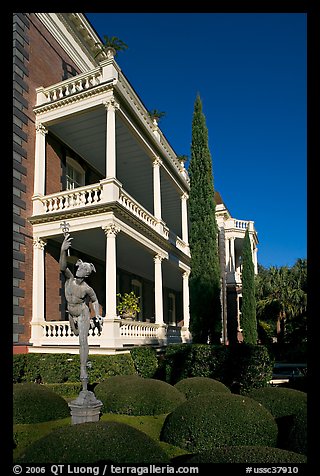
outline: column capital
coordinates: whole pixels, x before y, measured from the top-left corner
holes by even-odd
[[[48,129],[41,123],[38,123],[36,126],[36,132],[40,133],[44,135],[48,133]]]
[[[189,279],[189,278],[191,271],[192,270],[183,270],[182,275],[184,280],[185,279]]]
[[[181,200],[188,200],[189,198],[189,196],[187,192],[183,192],[180,196]]]
[[[157,253],[153,258],[153,259],[156,265],[156,263],[160,263],[164,260],[162,259],[165,259],[165,255],[161,254],[162,253]]]
[[[163,163],[159,156],[154,156],[153,159],[153,165],[154,169],[156,167],[160,167]]]
[[[46,241],[38,237],[33,239],[33,246],[34,248],[44,250],[45,247],[47,243],[46,242]]]
[[[120,104],[116,101],[114,97],[111,97],[111,98],[103,102],[104,105],[107,110],[111,110],[120,109]]]
[[[102,226],[102,228],[106,236],[115,236],[120,232],[120,228],[114,224],[113,223],[106,225]]]

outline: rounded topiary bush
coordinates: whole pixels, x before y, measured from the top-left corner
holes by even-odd
[[[274,387],[270,386],[268,387],[260,388],[251,390],[251,392],[247,395],[258,401],[268,409],[275,418],[291,416],[295,415],[299,411],[307,406],[307,394],[301,391],[289,388],[281,387]]]
[[[185,400],[185,396],[174,387],[168,383],[158,380],[133,375],[129,376],[117,376],[111,377],[95,386],[95,396],[103,402],[102,412],[125,414],[130,415],[156,415],[170,412]]]
[[[307,453],[308,430],[307,427],[307,406],[297,411],[293,418],[293,422],[289,431],[288,436],[286,440],[283,445],[287,449],[296,452],[301,453],[306,455]]]
[[[19,463],[57,463],[61,464],[68,463],[74,464],[79,463],[93,464],[102,461],[120,464],[135,463],[168,463],[169,459],[158,443],[143,432],[126,424],[112,421],[108,422],[96,422],[82,423],[57,429],[30,445],[18,459]]]
[[[13,424],[22,423],[38,423],[63,418],[70,417],[70,410],[66,401],[66,400],[51,390],[42,385],[31,383],[21,383],[13,385]]]
[[[208,451],[200,452],[186,460],[188,464],[195,463],[257,463],[264,464],[273,463],[277,464],[298,463],[306,463],[307,459],[305,455],[300,454],[290,451],[273,447],[263,446],[226,446],[218,448],[213,448]]]
[[[207,393],[215,392],[224,393],[231,393],[231,390],[225,385],[219,381],[211,378],[205,377],[189,377],[181,380],[174,385],[177,389],[185,395],[187,399],[189,399]]]
[[[170,414],[165,419],[160,436],[161,440],[173,445],[178,446],[192,452],[208,450],[214,447],[240,445],[276,446],[278,429],[275,421],[270,412],[259,403],[249,397],[225,393],[211,393],[195,397],[181,404]]]
[[[306,412],[307,406],[307,394],[301,391],[284,387],[270,387],[255,389],[250,392],[250,397],[256,400],[269,410],[274,417],[278,426],[278,438],[277,447],[287,449],[303,448],[303,453],[305,453],[307,444],[307,416]],[[294,424],[302,428],[298,436],[292,434],[292,429]],[[290,433],[293,446],[288,446],[288,440]],[[299,413],[299,416],[295,424],[295,418]]]

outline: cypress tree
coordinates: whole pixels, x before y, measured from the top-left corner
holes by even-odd
[[[220,268],[218,250],[218,228],[216,223],[212,166],[211,156],[208,145],[208,134],[205,117],[202,111],[202,103],[199,95],[196,96],[192,124],[192,136],[190,164],[188,169],[190,180],[189,209],[190,231],[189,239],[191,256],[190,293],[190,328],[194,343],[220,343],[222,327],[221,320],[220,283]]]
[[[244,239],[242,254],[242,298],[241,321],[241,325],[244,343],[256,344],[258,336],[257,329],[256,309],[255,288],[255,280],[254,269],[249,232],[247,227]]]

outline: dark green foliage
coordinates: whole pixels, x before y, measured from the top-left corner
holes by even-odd
[[[208,450],[225,445],[233,445],[237,446],[242,445],[276,446],[277,436],[277,425],[271,413],[256,401],[248,397],[233,394],[221,393],[211,393],[192,398],[183,403],[167,416],[161,431],[160,440],[192,452]]]
[[[307,422],[308,417],[307,410],[307,405],[296,412],[293,418],[293,422],[289,432],[287,440],[283,443],[283,447],[289,450],[307,455],[308,434],[312,433],[308,433]]]
[[[307,406],[307,393],[288,388],[276,387],[269,386],[264,388],[254,389],[247,395],[258,401],[268,409],[272,414],[276,418],[295,415],[299,411]]]
[[[230,389],[223,384],[217,380],[206,377],[189,377],[181,380],[175,384],[175,388],[176,388],[185,395],[188,400],[199,395],[202,395],[206,393],[216,392],[227,393],[231,393]]]
[[[267,347],[260,345],[254,345],[242,343],[240,344],[230,345],[227,349],[228,356],[227,361],[226,371],[222,380],[224,384],[231,388],[232,392],[235,393],[246,394],[255,388],[265,387],[269,385],[269,381],[272,379],[273,365],[273,360],[268,351]]]
[[[211,463],[247,463],[252,464],[256,463],[265,464],[272,463],[280,465],[290,463],[306,463],[307,459],[305,456],[294,452],[272,447],[264,446],[226,446],[219,448],[214,448],[208,451],[200,452],[194,456],[190,456],[186,461],[188,464]]]
[[[137,463],[168,463],[168,457],[156,442],[144,433],[124,423],[98,421],[100,422],[83,423],[57,429],[30,445],[18,459],[17,463],[32,463],[37,464],[44,463],[67,464],[83,463],[88,464],[97,463],[101,461],[120,464]]]
[[[95,396],[103,402],[102,412],[132,415],[156,415],[170,412],[178,405],[185,400],[185,396],[174,387],[160,380],[145,378],[138,376],[130,375],[132,376],[119,376],[111,377],[95,386]]]
[[[225,372],[225,363],[227,356],[226,347],[219,345],[197,344],[177,344],[168,346],[163,357],[162,365],[164,368],[165,380],[169,383],[173,385],[182,379],[189,377],[207,377],[221,380]]]
[[[307,394],[298,390],[288,388],[274,387],[270,387],[255,389],[250,392],[249,396],[261,403],[264,407],[268,409],[274,417],[277,423],[279,432],[277,447],[288,449],[294,451],[306,453],[307,443]]]
[[[192,124],[191,158],[188,170],[190,178],[189,209],[190,229],[189,238],[191,257],[190,292],[190,329],[195,343],[207,343],[209,338],[210,343],[219,343],[221,335],[220,271],[218,248],[218,229],[215,214],[214,191],[211,156],[208,145],[208,132],[199,94],[195,100]]]
[[[82,389],[82,385],[80,381],[78,382],[69,382],[48,384],[44,384],[44,387],[47,388],[57,394],[64,398],[76,397]]]
[[[252,253],[249,233],[249,229],[247,228],[244,236],[242,255],[242,297],[241,320],[242,331],[244,342],[250,344],[256,344],[258,336],[257,327],[256,311],[255,288],[255,280],[254,267],[252,259]]]
[[[39,379],[43,383],[51,383],[78,382],[80,373],[80,360],[78,354],[19,354],[13,356],[13,373],[14,383],[25,382],[34,382]],[[120,355],[89,355],[89,360],[92,364],[88,372],[89,380],[91,384],[104,380],[106,377],[116,375],[124,375],[135,374],[136,372],[132,358],[130,354],[122,354]]]
[[[150,378],[154,377],[156,373],[158,368],[158,364],[157,353],[155,349],[150,347],[136,347],[132,349],[131,348],[130,353],[133,360],[134,366],[138,374],[143,377]]]
[[[219,346],[204,344],[177,344],[168,346],[163,357],[162,366],[164,369],[164,377],[167,382],[173,385],[182,379],[189,377],[207,377],[218,380],[228,387],[235,393],[246,393],[252,389],[267,386],[272,377],[273,364],[273,360],[270,356],[266,347],[261,345],[239,344],[227,346]]]
[[[13,423],[37,423],[69,417],[70,415],[70,411],[66,400],[52,391],[42,385],[31,383],[25,383],[21,384],[13,384]]]

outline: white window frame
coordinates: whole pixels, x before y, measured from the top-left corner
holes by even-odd
[[[66,189],[68,190],[72,190],[74,189],[85,185],[85,171],[81,165],[75,160],[72,157],[68,156],[66,158]],[[80,174],[81,178],[81,179],[80,183],[77,182],[68,175],[68,167],[79,174]]]

